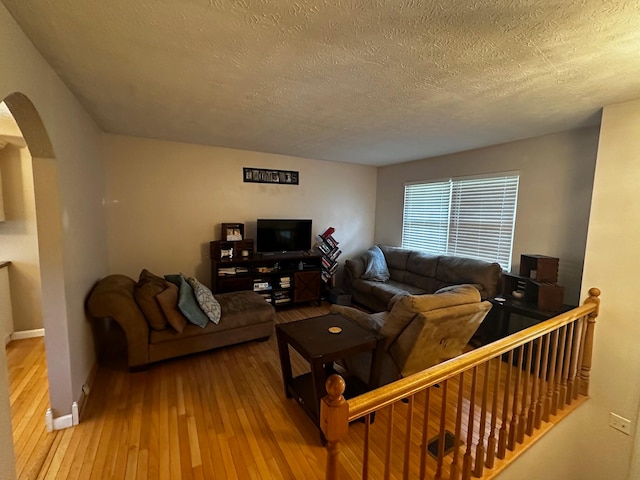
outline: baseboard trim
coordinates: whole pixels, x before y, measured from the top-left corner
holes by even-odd
[[[14,340],[18,340],[30,338],[41,337],[45,336],[45,328],[40,328],[42,329],[37,329],[29,330],[14,332],[10,334],[10,340],[8,341]]]
[[[45,420],[47,431],[52,432],[50,431],[61,430],[77,425],[79,423],[78,406],[77,402],[73,402],[72,407],[72,413],[64,416],[53,418],[53,412],[51,408],[48,408],[45,415]]]
[[[62,430],[79,424],[81,415],[86,403],[89,393],[97,372],[98,363],[95,363],[89,374],[87,379],[81,390],[80,396],[78,400],[73,402],[71,408],[71,414],[66,415],[54,418],[52,409],[48,408],[45,414],[45,420],[47,431]]]
[[[97,363],[94,364],[84,384],[83,384],[79,398],[77,402],[78,416],[78,423],[83,411],[88,397],[92,386],[93,386],[94,380],[97,373]]]

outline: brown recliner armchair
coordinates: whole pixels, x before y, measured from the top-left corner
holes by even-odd
[[[369,314],[351,307],[332,305],[331,311],[348,317],[363,325],[381,333],[384,337],[380,379],[380,385],[386,384],[428,368],[460,355],[465,347],[484,319],[491,308],[490,302],[481,300],[479,291],[471,285],[459,285],[444,288],[433,294],[417,295],[399,295],[393,299],[391,311]],[[342,360],[339,364],[366,384],[369,378],[371,363],[371,354],[360,354]]]

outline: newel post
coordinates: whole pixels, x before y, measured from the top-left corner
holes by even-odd
[[[334,374],[327,379],[325,384],[327,395],[322,398],[320,405],[320,426],[326,440],[327,457],[326,472],[326,480],[338,480],[338,471],[340,447],[340,440],[346,436],[349,427],[348,420],[349,410],[347,401],[344,399],[343,394],[345,390],[345,381],[340,375]]]
[[[584,395],[588,395],[592,358],[594,335],[595,325],[599,310],[600,301],[599,297],[602,292],[597,288],[589,288],[589,297],[585,300],[584,304],[588,304],[592,303],[596,305],[596,310],[587,316],[587,325],[581,369],[580,370],[580,394]]]

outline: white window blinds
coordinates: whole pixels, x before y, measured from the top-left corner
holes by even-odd
[[[499,176],[465,179],[452,179],[437,182],[409,184],[405,185],[405,195],[402,240],[403,247],[421,249],[437,254],[443,254],[475,258],[498,263],[506,270],[510,270],[519,176],[515,174],[507,174]]]

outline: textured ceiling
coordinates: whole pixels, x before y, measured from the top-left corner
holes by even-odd
[[[106,132],[363,164],[383,165],[495,144],[598,123],[601,106],[640,97],[640,0],[483,0],[297,0],[2,0],[30,39]]]

